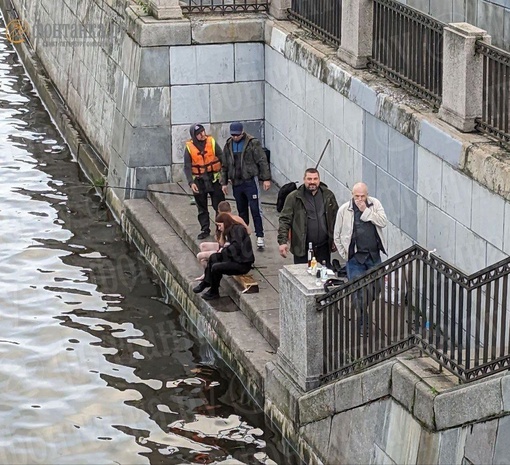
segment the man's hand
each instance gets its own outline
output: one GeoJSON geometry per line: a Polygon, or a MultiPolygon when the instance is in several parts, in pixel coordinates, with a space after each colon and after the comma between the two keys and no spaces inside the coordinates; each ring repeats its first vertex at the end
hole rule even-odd
{"type": "Polygon", "coordinates": [[[228,185],[224,185],[222,186],[222,190],[224,194],[224,195],[228,195],[228,185]]]}
{"type": "Polygon", "coordinates": [[[194,194],[198,194],[199,193],[199,189],[196,183],[192,183],[190,186],[194,194]]]}
{"type": "Polygon", "coordinates": [[[333,242],[331,248],[331,252],[336,252],[337,250],[336,244],[333,242]]]}
{"type": "Polygon", "coordinates": [[[280,255],[284,258],[286,258],[289,250],[289,248],[288,244],[281,244],[283,245],[279,245],[279,251],[280,255]]]}
{"type": "Polygon", "coordinates": [[[271,185],[271,181],[264,181],[263,184],[263,189],[266,191],[270,189],[271,185]]]}
{"type": "Polygon", "coordinates": [[[367,207],[366,204],[367,203],[363,200],[355,200],[355,203],[360,211],[363,212],[364,212],[367,207]]]}

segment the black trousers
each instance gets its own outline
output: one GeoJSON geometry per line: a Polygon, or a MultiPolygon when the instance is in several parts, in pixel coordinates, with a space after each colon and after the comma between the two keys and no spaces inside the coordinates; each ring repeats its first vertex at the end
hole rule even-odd
{"type": "MultiPolygon", "coordinates": [[[[317,262],[322,265],[322,261],[326,261],[327,268],[331,268],[331,252],[329,246],[329,242],[319,247],[314,247],[314,252],[317,262]]],[[[303,264],[308,262],[308,258],[306,254],[305,256],[299,257],[301,256],[294,256],[294,264],[303,264]]]]}
{"type": "Polygon", "coordinates": [[[201,231],[210,232],[210,220],[208,208],[208,196],[210,196],[212,205],[217,214],[218,204],[225,199],[221,186],[219,182],[212,183],[213,191],[209,193],[206,192],[203,183],[196,183],[199,188],[199,193],[194,195],[195,201],[198,211],[198,219],[201,229],[201,231]]]}
{"type": "Polygon", "coordinates": [[[248,273],[250,270],[252,265],[249,263],[241,263],[230,261],[225,261],[225,257],[220,253],[215,253],[210,256],[206,269],[204,281],[210,285],[210,292],[218,293],[221,280],[224,275],[242,275],[248,273]]]}

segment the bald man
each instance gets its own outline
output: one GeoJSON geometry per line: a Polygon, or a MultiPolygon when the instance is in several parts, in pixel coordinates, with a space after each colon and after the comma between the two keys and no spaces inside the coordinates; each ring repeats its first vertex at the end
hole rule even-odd
{"type": "Polygon", "coordinates": [[[380,201],[375,198],[368,196],[368,189],[366,184],[360,182],[354,185],[352,192],[352,199],[339,208],[336,219],[334,233],[334,241],[339,253],[347,262],[346,268],[348,279],[352,280],[361,275],[371,268],[381,263],[380,252],[386,253],[382,229],[388,224],[385,212],[380,201]]]}
{"type": "MultiPolygon", "coordinates": [[[[354,185],[352,192],[352,199],[340,207],[336,219],[334,233],[334,241],[341,257],[347,260],[346,269],[349,281],[355,279],[374,267],[381,263],[380,251],[386,254],[382,230],[388,222],[383,207],[379,200],[368,196],[368,189],[366,184],[360,182],[354,185]]],[[[376,285],[369,289],[368,299],[363,299],[363,293],[361,289],[354,294],[354,304],[358,312],[360,334],[366,333],[369,327],[369,320],[367,312],[368,304],[380,292],[380,285],[376,285]]]]}

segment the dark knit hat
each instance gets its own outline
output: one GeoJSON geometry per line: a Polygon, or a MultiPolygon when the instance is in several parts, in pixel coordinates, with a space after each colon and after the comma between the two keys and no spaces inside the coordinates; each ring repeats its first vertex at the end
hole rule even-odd
{"type": "Polygon", "coordinates": [[[200,132],[205,131],[205,129],[203,125],[199,124],[195,124],[190,127],[190,134],[193,139],[194,137],[195,139],[196,135],[200,134],[200,132]]]}
{"type": "Polygon", "coordinates": [[[239,122],[232,122],[230,126],[230,134],[233,135],[241,135],[243,132],[243,124],[239,122]]]}

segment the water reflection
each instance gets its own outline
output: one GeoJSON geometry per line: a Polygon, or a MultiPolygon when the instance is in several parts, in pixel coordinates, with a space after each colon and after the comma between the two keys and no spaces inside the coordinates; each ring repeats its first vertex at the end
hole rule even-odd
{"type": "Polygon", "coordinates": [[[222,376],[209,352],[180,326],[178,311],[165,303],[150,273],[123,240],[120,231],[70,156],[68,149],[43,108],[10,45],[0,40],[0,214],[2,247],[0,251],[0,386],[0,420],[3,426],[0,438],[0,463],[19,464],[33,463],[56,464],[220,463],[235,458],[244,463],[273,463],[268,454],[277,460],[273,445],[268,444],[260,410],[251,405],[233,377],[222,376]]]}

